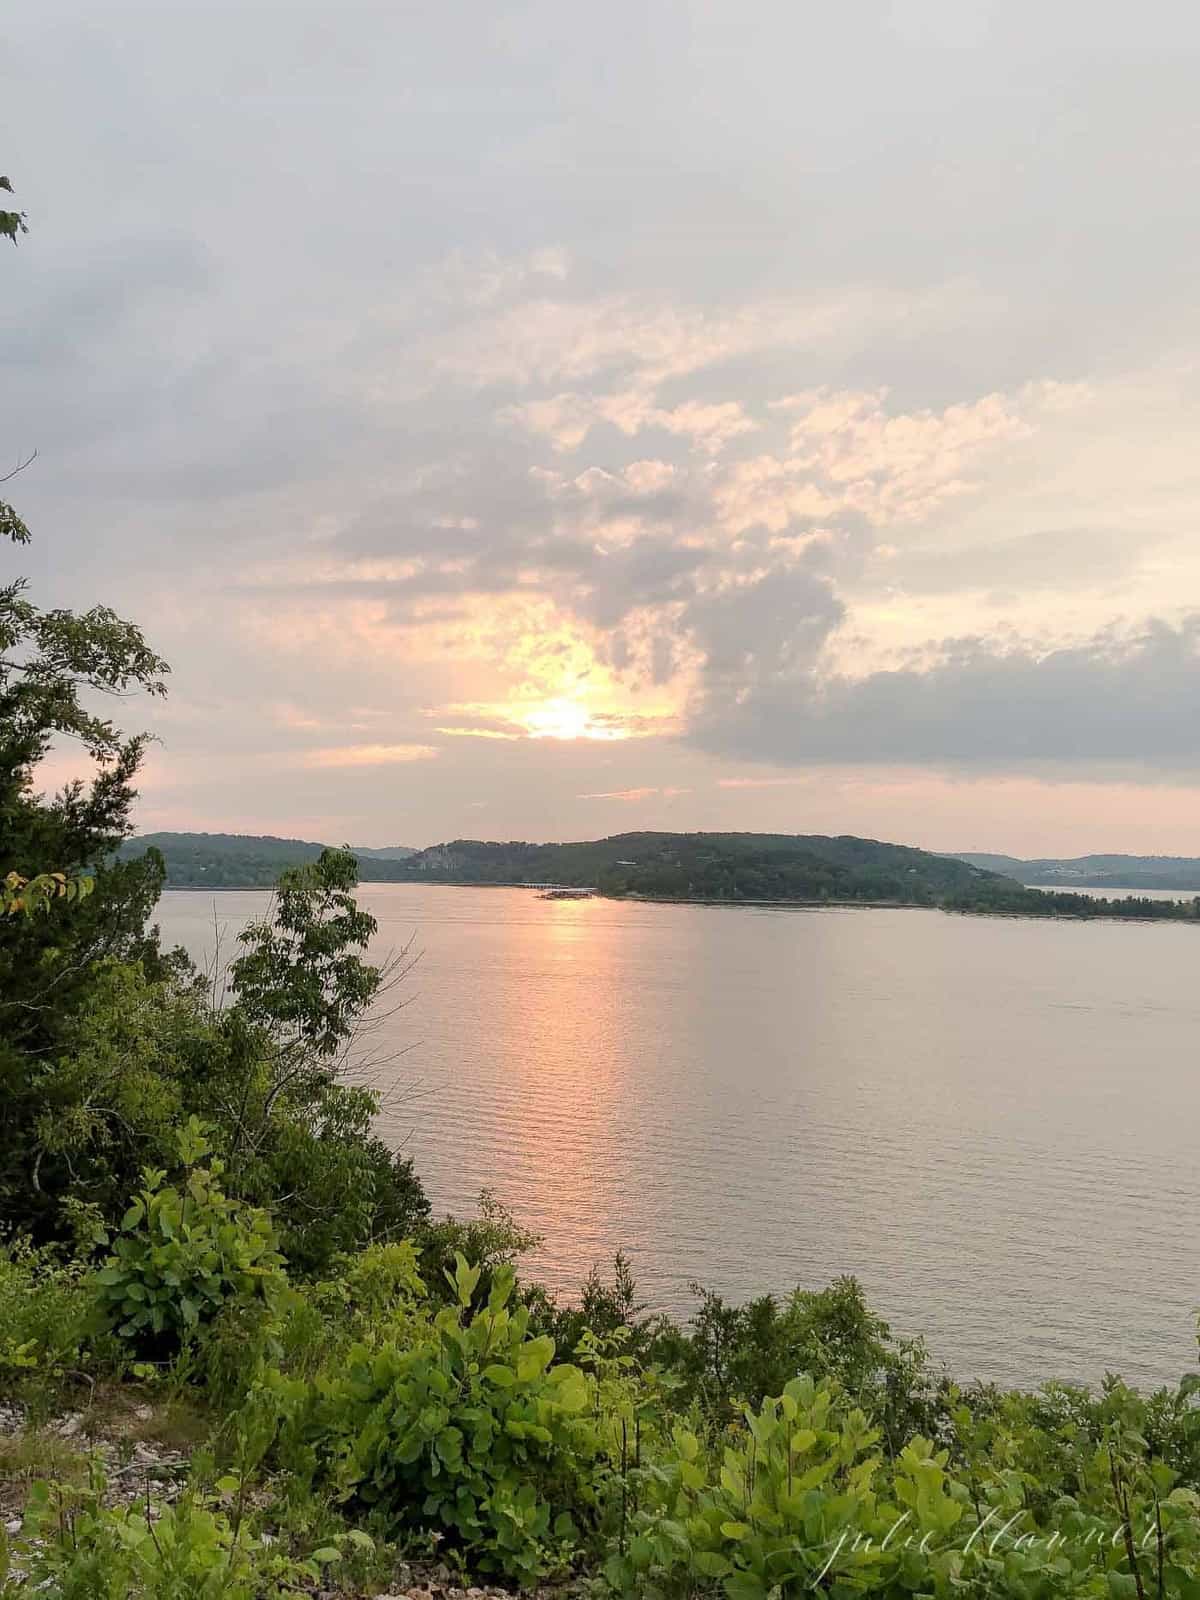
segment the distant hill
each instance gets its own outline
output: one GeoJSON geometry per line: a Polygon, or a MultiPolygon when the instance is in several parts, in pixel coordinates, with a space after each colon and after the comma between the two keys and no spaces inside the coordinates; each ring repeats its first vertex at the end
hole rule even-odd
{"type": "MultiPolygon", "coordinates": [[[[118,853],[123,859],[141,855],[149,847],[157,848],[165,857],[168,887],[184,888],[211,887],[215,888],[270,887],[284,869],[316,859],[325,846],[319,843],[266,836],[173,832],[158,832],[139,836],[124,843],[118,853]]],[[[400,845],[378,849],[351,847],[358,860],[361,881],[395,881],[400,862],[413,852],[400,845]]]]}
{"type": "Polygon", "coordinates": [[[1096,854],[1073,858],[1049,858],[1023,859],[1000,855],[966,852],[953,854],[951,858],[1013,878],[1026,885],[1047,885],[1085,888],[1142,890],[1151,889],[1200,892],[1200,858],[1096,854]]]}
{"type": "Polygon", "coordinates": [[[695,833],[628,833],[600,840],[558,844],[456,840],[416,852],[398,865],[401,878],[416,881],[483,884],[547,882],[576,886],[592,885],[609,895],[712,900],[870,900],[933,905],[952,893],[972,890],[991,875],[967,864],[911,848],[852,837],[695,833]]]}
{"type": "Polygon", "coordinates": [[[456,840],[414,853],[396,866],[400,879],[451,884],[525,884],[541,882],[593,887],[607,896],[714,902],[875,903],[939,907],[951,911],[1094,919],[1106,917],[1197,921],[1196,907],[1189,903],[1135,898],[1108,899],[1058,891],[1039,891],[973,862],[855,836],[631,833],[600,840],[558,844],[456,840]]]}

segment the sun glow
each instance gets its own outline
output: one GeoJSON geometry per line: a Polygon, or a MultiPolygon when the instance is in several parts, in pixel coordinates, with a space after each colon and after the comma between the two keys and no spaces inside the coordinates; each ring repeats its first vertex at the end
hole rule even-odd
{"type": "Polygon", "coordinates": [[[616,740],[628,737],[627,731],[619,724],[605,718],[597,719],[582,701],[559,697],[514,709],[514,719],[524,726],[531,737],[561,740],[616,740]]]}

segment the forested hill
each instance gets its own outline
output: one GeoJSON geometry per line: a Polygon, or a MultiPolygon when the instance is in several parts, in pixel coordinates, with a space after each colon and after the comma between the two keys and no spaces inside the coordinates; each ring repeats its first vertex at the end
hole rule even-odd
{"type": "MultiPolygon", "coordinates": [[[[319,843],[266,836],[177,832],[157,832],[127,840],[118,850],[123,859],[138,856],[151,846],[160,850],[166,862],[168,887],[187,888],[271,887],[285,868],[316,860],[325,846],[319,843]]],[[[379,848],[352,847],[359,863],[359,878],[363,882],[396,881],[401,860],[412,853],[406,846],[379,848]]]]}
{"type": "Polygon", "coordinates": [[[1103,899],[1062,892],[1040,892],[977,864],[908,847],[851,836],[647,832],[623,834],[601,840],[556,844],[457,840],[418,851],[397,865],[400,879],[453,884],[520,884],[546,882],[570,886],[592,886],[609,896],[730,902],[881,903],[934,906],[948,910],[1016,915],[1196,920],[1198,904],[1134,898],[1103,899]]]}
{"type": "Polygon", "coordinates": [[[418,881],[485,884],[546,882],[593,887],[608,895],[717,900],[875,900],[938,905],[949,893],[972,891],[995,876],[963,863],[911,848],[852,837],[698,833],[628,833],[600,840],[557,844],[457,840],[415,853],[400,864],[399,876],[418,881]]]}
{"type": "Polygon", "coordinates": [[[1072,858],[1043,858],[1023,859],[985,853],[957,852],[953,858],[1015,879],[1023,884],[1050,885],[1067,889],[1078,887],[1124,890],[1164,890],[1200,893],[1200,858],[1095,854],[1072,858]]]}

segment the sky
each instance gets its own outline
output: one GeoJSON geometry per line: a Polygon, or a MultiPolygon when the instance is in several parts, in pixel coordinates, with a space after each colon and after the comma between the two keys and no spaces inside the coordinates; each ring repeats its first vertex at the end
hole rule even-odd
{"type": "MultiPolygon", "coordinates": [[[[37,542],[8,556],[44,605],[107,604],[138,622],[173,669],[166,701],[122,703],[122,724],[156,735],[140,787],[139,828],[262,832],[339,842],[423,845],[454,837],[572,839],[646,828],[858,833],[950,851],[1200,853],[1200,96],[1200,9],[1191,4],[1005,0],[651,0],[400,3],[78,4],[9,0],[3,34],[6,170],[31,233],[0,260],[0,464],[39,454],[8,490],[37,542]]],[[[78,766],[65,750],[47,763],[47,784],[78,766]]]]}

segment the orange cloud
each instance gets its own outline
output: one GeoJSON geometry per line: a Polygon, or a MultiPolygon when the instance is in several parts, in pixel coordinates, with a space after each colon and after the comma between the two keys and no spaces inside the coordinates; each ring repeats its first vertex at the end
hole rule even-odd
{"type": "Polygon", "coordinates": [[[367,767],[404,763],[435,758],[438,753],[435,747],[419,744],[371,744],[318,748],[304,752],[300,763],[306,767],[324,769],[367,767]]]}

